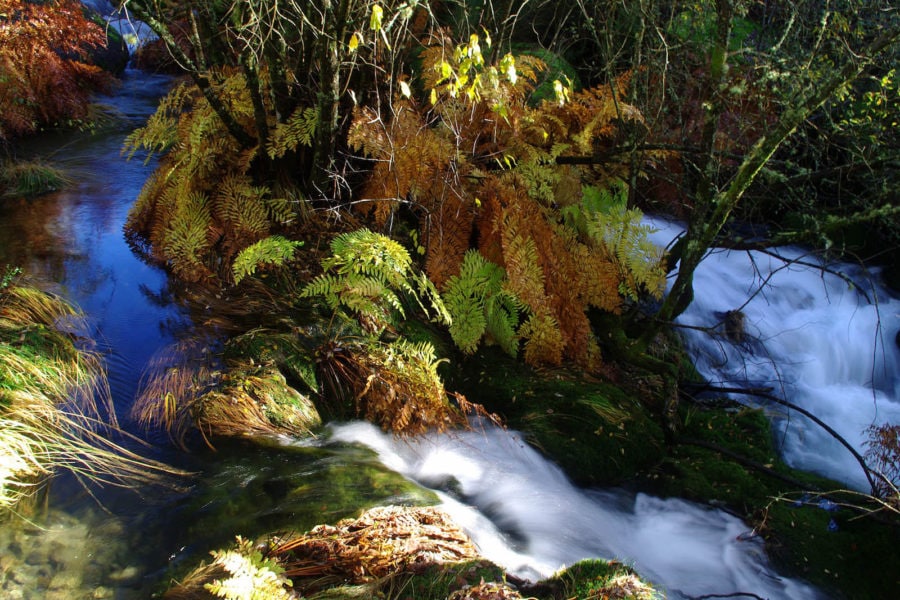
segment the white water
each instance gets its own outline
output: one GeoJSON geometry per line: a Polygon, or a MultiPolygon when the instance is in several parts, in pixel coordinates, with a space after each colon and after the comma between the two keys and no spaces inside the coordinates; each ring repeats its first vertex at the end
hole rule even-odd
{"type": "Polygon", "coordinates": [[[374,449],[384,464],[423,485],[438,490],[445,510],[471,535],[482,554],[514,574],[535,581],[583,558],[617,559],[636,568],[640,574],[666,591],[669,598],[744,592],[771,599],[800,599],[821,597],[817,591],[799,581],[777,576],[768,565],[761,541],[751,537],[747,525],[727,513],[677,499],[666,500],[618,491],[584,490],[574,487],[557,467],[543,458],[514,433],[491,427],[480,431],[427,436],[413,441],[397,440],[365,422],[334,426],[331,442],[358,442],[374,449]]]}
{"type": "MultiPolygon", "coordinates": [[[[878,285],[858,267],[848,264],[829,264],[829,268],[849,277],[860,286],[857,290],[840,277],[812,267],[795,265],[785,268],[785,262],[759,252],[722,251],[705,258],[694,276],[694,301],[677,322],[696,327],[716,327],[725,311],[739,309],[744,313],[747,342],[733,344],[724,336],[686,328],[682,332],[699,371],[714,384],[772,388],[772,393],[813,413],[863,454],[866,428],[873,424],[900,423],[900,351],[895,340],[900,329],[900,300],[878,285]]],[[[869,486],[861,468],[850,452],[819,426],[800,414],[779,406],[771,405],[784,457],[791,466],[825,475],[867,492],[869,486]]],[[[682,231],[679,225],[655,219],[655,242],[664,246],[682,231]]],[[[782,256],[816,264],[816,258],[796,247],[774,249],[782,256]]]]}

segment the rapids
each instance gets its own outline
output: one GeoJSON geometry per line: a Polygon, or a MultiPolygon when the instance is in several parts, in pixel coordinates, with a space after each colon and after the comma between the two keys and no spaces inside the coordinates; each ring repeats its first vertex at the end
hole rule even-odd
{"type": "MultiPolygon", "coordinates": [[[[847,263],[824,263],[814,255],[796,246],[771,249],[791,263],[761,252],[719,251],[710,254],[697,269],[694,279],[694,301],[678,320],[687,346],[700,373],[715,385],[727,387],[770,388],[771,393],[811,412],[835,430],[861,454],[865,453],[866,429],[873,424],[900,423],[900,297],[878,283],[878,273],[847,263]],[[732,340],[724,333],[723,314],[737,309],[743,314],[743,340],[732,340]]],[[[830,477],[866,492],[870,488],[861,467],[848,450],[822,428],[800,414],[763,400],[759,403],[768,410],[777,428],[776,439],[787,462],[792,466],[830,477]]],[[[658,230],[653,239],[660,245],[666,245],[683,231],[679,224],[658,219],[649,221],[658,230]]],[[[753,397],[735,396],[747,402],[753,397]]]]}
{"type": "Polygon", "coordinates": [[[596,557],[623,561],[666,592],[669,598],[687,598],[713,594],[753,594],[766,598],[802,599],[823,597],[817,590],[799,581],[778,576],[768,564],[762,544],[742,521],[724,512],[678,499],[663,499],[617,490],[585,490],[574,487],[558,467],[544,459],[517,434],[490,426],[472,431],[428,436],[412,441],[399,440],[366,423],[332,426],[332,441],[357,442],[373,448],[385,465],[438,492],[445,510],[470,533],[484,555],[518,576],[535,581],[581,559],[596,557]]]}

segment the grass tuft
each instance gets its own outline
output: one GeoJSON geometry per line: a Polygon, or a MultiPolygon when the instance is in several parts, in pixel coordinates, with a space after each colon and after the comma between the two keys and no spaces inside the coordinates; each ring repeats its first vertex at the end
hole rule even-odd
{"type": "Polygon", "coordinates": [[[63,189],[70,184],[70,179],[61,169],[39,160],[9,162],[0,166],[0,195],[9,198],[31,198],[63,189]]]}
{"type": "Polygon", "coordinates": [[[178,472],[154,461],[146,459],[110,440],[109,435],[119,433],[101,358],[97,353],[75,347],[74,331],[83,326],[83,316],[60,298],[28,287],[10,285],[0,290],[0,514],[16,514],[23,501],[31,496],[45,478],[62,469],[72,472],[80,481],[123,486],[161,482],[178,472]]]}

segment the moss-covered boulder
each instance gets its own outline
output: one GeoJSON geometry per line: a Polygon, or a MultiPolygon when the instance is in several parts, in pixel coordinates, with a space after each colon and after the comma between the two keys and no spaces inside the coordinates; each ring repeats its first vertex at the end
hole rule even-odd
{"type": "Polygon", "coordinates": [[[485,348],[463,362],[453,373],[450,385],[466,394],[470,401],[482,403],[488,410],[502,416],[509,427],[524,432],[528,441],[560,465],[575,482],[585,485],[607,485],[620,483],[659,462],[664,454],[663,432],[639,399],[629,394],[620,387],[561,370],[538,372],[492,348],[485,348]]]}
{"type": "Polygon", "coordinates": [[[343,519],[334,525],[320,525],[303,534],[271,537],[266,543],[253,546],[241,538],[230,549],[213,551],[214,562],[200,565],[167,592],[164,597],[168,600],[227,598],[289,598],[289,592],[320,600],[415,598],[419,600],[514,600],[527,597],[543,600],[614,598],[645,600],[658,597],[656,592],[622,564],[597,560],[583,561],[544,581],[533,584],[508,578],[503,569],[481,557],[470,538],[440,509],[431,507],[381,506],[366,511],[356,518],[343,519]]]}
{"type": "Polygon", "coordinates": [[[894,597],[900,589],[900,555],[895,551],[900,538],[900,520],[869,511],[879,508],[864,495],[844,490],[842,484],[789,468],[778,456],[768,418],[762,411],[727,403],[719,407],[685,406],[682,410],[683,427],[678,443],[659,465],[643,475],[642,488],[659,495],[681,497],[728,508],[745,518],[765,541],[770,556],[783,570],[830,590],[838,590],[849,598],[870,599],[894,597]]]}

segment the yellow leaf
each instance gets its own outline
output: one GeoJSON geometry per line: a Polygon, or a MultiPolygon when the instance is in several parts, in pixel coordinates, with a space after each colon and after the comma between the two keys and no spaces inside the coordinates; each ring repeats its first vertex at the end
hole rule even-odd
{"type": "Polygon", "coordinates": [[[359,46],[360,40],[359,36],[355,32],[351,37],[349,41],[349,48],[351,52],[355,52],[359,46]]]}
{"type": "Polygon", "coordinates": [[[405,81],[401,81],[399,82],[401,93],[405,98],[411,98],[411,90],[409,84],[405,81]]]}
{"type": "Polygon", "coordinates": [[[438,98],[436,90],[432,87],[430,94],[430,101],[433,106],[437,103],[438,98]]]}
{"type": "Polygon", "coordinates": [[[382,28],[383,14],[383,8],[378,4],[373,4],[372,11],[370,19],[370,27],[373,31],[377,31],[382,28]]]}

